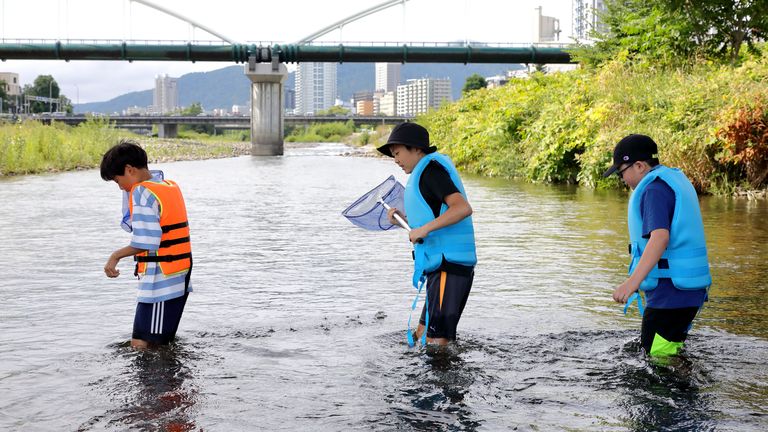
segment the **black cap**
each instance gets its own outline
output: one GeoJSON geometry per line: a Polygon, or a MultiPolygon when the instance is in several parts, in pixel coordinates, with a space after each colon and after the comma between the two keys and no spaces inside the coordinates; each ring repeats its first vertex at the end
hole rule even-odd
{"type": "Polygon", "coordinates": [[[622,164],[650,160],[656,158],[658,152],[657,145],[649,136],[638,134],[632,134],[623,138],[616,144],[613,154],[613,164],[602,176],[608,177],[618,170],[622,164]]]}
{"type": "Polygon", "coordinates": [[[418,148],[423,150],[427,154],[435,152],[438,148],[429,145],[429,134],[426,128],[415,123],[406,122],[396,125],[393,129],[385,145],[378,147],[378,151],[387,156],[393,157],[390,150],[389,146],[393,144],[399,144],[414,148],[418,148]]]}

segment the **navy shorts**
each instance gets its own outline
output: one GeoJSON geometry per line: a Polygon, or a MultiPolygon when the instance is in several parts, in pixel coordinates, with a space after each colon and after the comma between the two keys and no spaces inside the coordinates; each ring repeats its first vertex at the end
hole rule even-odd
{"type": "Polygon", "coordinates": [[[187,291],[183,296],[173,299],[155,303],[138,303],[135,316],[132,337],[134,339],[139,339],[154,344],[159,344],[163,345],[168,344],[174,340],[186,302],[188,294],[187,291]]]}
{"type": "MultiPolygon", "coordinates": [[[[427,295],[429,311],[429,325],[427,332],[427,338],[444,338],[450,340],[455,340],[457,326],[467,301],[473,283],[474,271],[468,275],[461,275],[438,270],[427,275],[427,295]]],[[[425,309],[423,309],[419,324],[425,325],[425,309]]]]}

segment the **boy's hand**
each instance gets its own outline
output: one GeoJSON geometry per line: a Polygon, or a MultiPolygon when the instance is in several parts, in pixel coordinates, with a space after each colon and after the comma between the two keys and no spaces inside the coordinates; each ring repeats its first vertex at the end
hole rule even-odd
{"type": "Polygon", "coordinates": [[[389,222],[393,225],[395,225],[400,226],[399,222],[394,218],[394,214],[397,212],[405,221],[405,216],[396,208],[393,207],[388,210],[387,214],[389,222]]]}
{"type": "Polygon", "coordinates": [[[413,243],[415,243],[419,241],[419,240],[423,240],[429,233],[425,227],[426,226],[421,226],[423,227],[416,228],[411,230],[409,234],[409,240],[413,243]]]}
{"type": "Polygon", "coordinates": [[[628,279],[620,285],[614,290],[613,295],[613,300],[619,303],[626,303],[629,297],[639,289],[639,284],[635,283],[630,279],[628,279]]]}
{"type": "Polygon", "coordinates": [[[120,272],[116,268],[118,261],[119,263],[119,258],[116,258],[113,253],[110,257],[104,267],[104,271],[107,277],[114,278],[119,276],[120,272]]]}

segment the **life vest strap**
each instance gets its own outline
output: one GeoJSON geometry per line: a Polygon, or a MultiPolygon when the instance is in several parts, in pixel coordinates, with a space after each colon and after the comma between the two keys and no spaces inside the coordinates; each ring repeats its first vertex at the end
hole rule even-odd
{"type": "Polygon", "coordinates": [[[186,243],[190,242],[190,237],[188,236],[186,237],[178,238],[176,239],[164,240],[160,242],[159,247],[160,248],[164,248],[179,244],[186,243]]]}
{"type": "Polygon", "coordinates": [[[134,256],[134,260],[137,262],[171,262],[189,258],[191,260],[191,253],[186,253],[182,254],[174,255],[150,256],[134,256]]]}
{"type": "Polygon", "coordinates": [[[644,314],[644,309],[643,300],[639,293],[635,291],[628,299],[624,307],[624,314],[625,316],[629,308],[634,301],[638,302],[637,303],[639,314],[642,317],[644,314]]]}
{"type": "Polygon", "coordinates": [[[170,231],[186,227],[188,226],[188,221],[178,223],[164,226],[161,226],[162,232],[166,233],[170,231]]]}
{"type": "MultiPolygon", "coordinates": [[[[419,281],[416,295],[412,303],[407,326],[407,339],[409,347],[414,347],[415,345],[411,329],[411,321],[413,312],[416,308],[418,303],[419,295],[424,287],[427,283],[427,276],[423,274],[419,281]]],[[[426,337],[429,327],[428,292],[425,296],[425,328],[420,341],[422,345],[426,345],[426,337]]]]}

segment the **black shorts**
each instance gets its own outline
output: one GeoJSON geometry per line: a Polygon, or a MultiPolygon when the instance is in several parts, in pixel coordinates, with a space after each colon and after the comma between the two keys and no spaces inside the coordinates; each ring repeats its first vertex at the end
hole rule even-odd
{"type": "Polygon", "coordinates": [[[163,345],[168,344],[174,340],[186,302],[188,294],[187,291],[183,296],[173,299],[155,303],[138,303],[135,316],[132,337],[134,339],[139,339],[154,344],[159,344],[163,345]]]}
{"type": "MultiPolygon", "coordinates": [[[[429,325],[427,332],[427,338],[444,338],[450,340],[455,340],[457,326],[463,311],[473,283],[474,271],[468,275],[460,275],[438,270],[427,275],[427,295],[429,311],[429,325]]],[[[423,308],[419,324],[425,324],[425,309],[423,308]]]]}
{"type": "Polygon", "coordinates": [[[685,308],[666,309],[646,308],[645,309],[642,321],[641,334],[641,343],[646,353],[651,354],[654,350],[652,349],[656,335],[660,336],[668,342],[681,343],[685,341],[692,323],[699,309],[698,307],[687,307],[685,308]]]}

